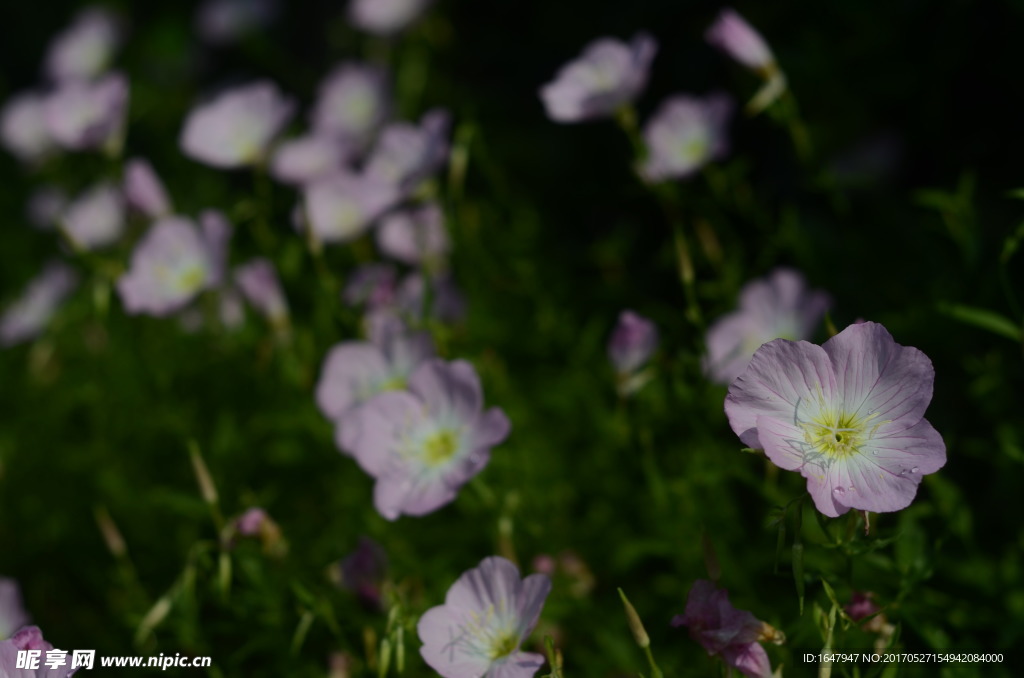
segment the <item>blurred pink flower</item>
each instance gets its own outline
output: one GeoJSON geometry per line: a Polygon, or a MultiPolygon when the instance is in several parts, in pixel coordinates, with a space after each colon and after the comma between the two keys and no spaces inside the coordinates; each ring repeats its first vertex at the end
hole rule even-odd
{"type": "Polygon", "coordinates": [[[119,151],[122,140],[129,96],[129,82],[122,73],[111,73],[96,81],[73,80],[62,83],[56,91],[49,95],[45,103],[46,120],[50,134],[59,145],[71,150],[100,149],[113,153],[119,151]]]}
{"type": "Polygon", "coordinates": [[[330,136],[312,134],[283,141],[275,147],[270,164],[270,174],[281,183],[304,185],[326,176],[343,170],[346,161],[351,154],[351,150],[340,141],[330,136]]]}
{"type": "Polygon", "coordinates": [[[549,118],[557,122],[576,122],[614,115],[618,109],[633,101],[646,86],[650,64],[657,50],[657,42],[647,33],[639,33],[627,44],[612,38],[601,38],[587,45],[580,57],[562,67],[554,80],[541,88],[540,94],[549,118]]]}
{"type": "Polygon", "coordinates": [[[620,314],[616,325],[609,339],[607,351],[613,366],[619,375],[628,375],[636,371],[648,361],[658,345],[658,332],[656,326],[648,319],[630,310],[624,310],[620,314]]]}
{"type": "Polygon", "coordinates": [[[393,325],[388,331],[374,338],[373,342],[357,341],[346,341],[333,346],[325,359],[315,393],[317,405],[326,418],[335,422],[348,412],[380,392],[404,389],[411,374],[420,363],[434,355],[434,346],[429,334],[425,332],[413,332],[400,325],[393,325]]]}
{"type": "Polygon", "coordinates": [[[403,122],[389,124],[381,133],[365,165],[364,171],[366,176],[394,186],[403,195],[410,193],[432,174],[442,167],[447,160],[449,151],[448,138],[452,118],[446,110],[433,109],[423,116],[418,126],[403,122]]]}
{"type": "Polygon", "coordinates": [[[215,209],[205,209],[199,213],[198,219],[204,242],[210,254],[211,271],[209,279],[212,286],[223,286],[228,282],[226,278],[229,253],[229,246],[233,231],[232,226],[225,215],[220,211],[215,209]]]}
{"type": "Polygon", "coordinates": [[[259,507],[254,507],[247,510],[235,520],[235,527],[239,535],[252,537],[259,536],[264,523],[268,520],[268,516],[265,510],[259,507]]]}
{"type": "Polygon", "coordinates": [[[92,79],[102,74],[108,67],[121,40],[121,34],[116,17],[108,11],[100,7],[89,7],[79,12],[70,26],[54,37],[48,48],[45,69],[48,76],[56,82],[92,79]]]}
{"type": "Polygon", "coordinates": [[[358,407],[349,409],[338,422],[338,441],[341,448],[353,457],[366,472],[375,478],[374,505],[386,520],[396,520],[400,515],[421,516],[432,512],[454,500],[460,488],[488,465],[492,447],[501,443],[509,435],[510,423],[500,408],[483,409],[482,387],[475,369],[469,363],[459,360],[448,363],[439,359],[429,359],[419,364],[409,377],[406,390],[389,390],[377,394],[358,407]]]}
{"type": "Polygon", "coordinates": [[[403,30],[420,16],[432,0],[350,0],[347,15],[349,20],[354,26],[372,34],[386,36],[393,35],[403,30]]]}
{"type": "Polygon", "coordinates": [[[335,67],[320,84],[317,99],[311,115],[311,122],[316,134],[334,136],[355,150],[362,152],[372,141],[378,130],[385,121],[392,107],[390,88],[387,73],[376,66],[355,62],[343,62],[335,67]]]}
{"type": "Polygon", "coordinates": [[[27,163],[38,163],[50,155],[57,147],[46,123],[45,109],[47,96],[38,91],[27,91],[15,95],[6,101],[0,116],[0,140],[7,149],[20,160],[27,163]]]}
{"type": "Polygon", "coordinates": [[[129,269],[117,280],[117,289],[127,312],[131,314],[147,314],[157,316],[167,316],[182,309],[201,291],[210,287],[214,265],[210,246],[194,223],[183,217],[163,217],[152,226],[133,251],[129,269]]]}
{"type": "Polygon", "coordinates": [[[706,33],[708,42],[723,50],[738,62],[756,71],[765,80],[764,84],[747,105],[747,113],[754,114],[764,109],[784,93],[787,86],[785,75],[778,66],[770,49],[760,34],[737,13],[731,9],[724,9],[706,33]]]}
{"type": "Polygon", "coordinates": [[[76,246],[86,250],[97,249],[111,244],[121,237],[125,226],[125,205],[123,195],[117,186],[108,182],[102,182],[88,189],[73,200],[66,208],[61,218],[61,226],[64,233],[76,246]]]}
{"type": "Polygon", "coordinates": [[[777,338],[800,340],[809,339],[831,304],[829,296],[823,291],[810,289],[802,275],[793,269],[782,267],[773,270],[769,275],[748,282],[741,291],[739,309],[716,320],[709,328],[706,335],[707,355],[703,368],[710,379],[719,384],[728,385],[745,370],[756,350],[765,343],[777,338]]]}
{"type": "Polygon", "coordinates": [[[851,599],[850,603],[845,606],[844,610],[851,619],[856,622],[875,614],[882,610],[874,601],[871,593],[859,592],[854,592],[851,599]]]}
{"type": "Polygon", "coordinates": [[[391,213],[383,218],[376,232],[377,243],[382,254],[399,261],[413,265],[422,264],[427,268],[433,270],[441,268],[450,246],[444,220],[444,215],[439,204],[434,201],[417,207],[391,213]]]}
{"type": "Polygon", "coordinates": [[[256,164],[263,161],[270,143],[294,113],[294,102],[280,93],[271,81],[260,81],[224,91],[214,98],[197,106],[188,114],[180,138],[180,146],[185,155],[210,166],[221,168],[233,168],[256,164]]]}
{"type": "Polygon", "coordinates": [[[773,68],[775,60],[769,47],[760,34],[738,13],[730,8],[722,10],[705,35],[708,42],[724,51],[737,61],[755,70],[773,68]]]}
{"type": "Polygon", "coordinates": [[[19,298],[0,315],[0,346],[10,346],[31,340],[43,332],[60,306],[77,285],[77,275],[69,266],[59,261],[51,261],[43,269],[41,273],[31,280],[19,298]]]}
{"type": "Polygon", "coordinates": [[[151,218],[156,218],[168,215],[172,209],[171,202],[164,186],[148,161],[140,158],[133,158],[126,162],[123,183],[124,195],[128,205],[151,218]]]}
{"type": "Polygon", "coordinates": [[[648,181],[658,181],[675,178],[685,178],[695,173],[710,161],[720,158],[726,153],[728,145],[726,134],[727,123],[733,107],[727,96],[715,94],[704,98],[676,95],[664,101],[648,121],[642,132],[647,150],[647,156],[639,169],[641,175],[648,181]]]}
{"type": "Polygon", "coordinates": [[[237,267],[234,272],[234,281],[248,302],[274,326],[279,327],[287,324],[289,312],[288,304],[274,265],[266,258],[257,258],[237,267]]]}
{"type": "Polygon", "coordinates": [[[307,186],[304,191],[306,214],[312,234],[321,242],[334,243],[350,241],[362,235],[376,219],[397,203],[400,196],[395,186],[375,178],[351,173],[337,173],[318,180],[307,186]]]}

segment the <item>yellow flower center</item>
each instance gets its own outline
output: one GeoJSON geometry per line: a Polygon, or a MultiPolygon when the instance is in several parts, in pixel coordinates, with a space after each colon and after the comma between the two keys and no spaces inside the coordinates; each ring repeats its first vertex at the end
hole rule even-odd
{"type": "Polygon", "coordinates": [[[459,440],[455,431],[448,429],[443,429],[428,436],[423,442],[423,459],[428,465],[435,466],[442,465],[450,460],[459,449],[459,440]]]}
{"type": "Polygon", "coordinates": [[[885,422],[875,420],[879,413],[873,412],[863,415],[848,412],[841,406],[837,408],[833,403],[826,402],[821,387],[817,386],[816,407],[811,407],[805,419],[798,404],[795,421],[804,433],[804,441],[813,452],[824,457],[829,461],[846,458],[860,452],[862,447],[870,440],[880,425],[885,422]]]}

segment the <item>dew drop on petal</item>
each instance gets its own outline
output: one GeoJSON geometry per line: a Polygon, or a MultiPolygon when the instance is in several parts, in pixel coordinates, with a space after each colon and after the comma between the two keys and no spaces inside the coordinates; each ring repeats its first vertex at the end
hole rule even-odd
{"type": "Polygon", "coordinates": [[[835,487],[833,491],[836,494],[841,495],[845,493],[845,488],[841,487],[835,487]]]}
{"type": "Polygon", "coordinates": [[[909,471],[912,473],[916,473],[920,470],[919,469],[918,467],[914,467],[909,471]]]}

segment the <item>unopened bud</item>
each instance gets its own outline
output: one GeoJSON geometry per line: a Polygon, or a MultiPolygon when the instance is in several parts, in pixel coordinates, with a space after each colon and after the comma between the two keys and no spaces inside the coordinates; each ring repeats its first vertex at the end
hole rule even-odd
{"type": "Polygon", "coordinates": [[[638,645],[642,648],[648,648],[650,645],[650,640],[639,616],[635,609],[629,601],[620,587],[618,591],[624,605],[625,610],[630,629],[638,645]]]}

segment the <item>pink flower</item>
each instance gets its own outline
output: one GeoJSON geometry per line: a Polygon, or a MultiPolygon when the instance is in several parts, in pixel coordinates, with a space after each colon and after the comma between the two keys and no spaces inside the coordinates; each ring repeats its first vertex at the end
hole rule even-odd
{"type": "Polygon", "coordinates": [[[630,310],[624,310],[620,314],[615,328],[609,340],[607,351],[617,373],[624,375],[633,373],[649,360],[658,344],[658,332],[654,323],[630,310]]]}
{"type": "Polygon", "coordinates": [[[129,206],[151,218],[156,218],[168,215],[172,208],[170,200],[164,186],[148,161],[140,158],[133,158],[126,163],[123,182],[124,186],[124,196],[129,206]]]}
{"type": "Polygon", "coordinates": [[[271,81],[260,81],[222,92],[217,97],[194,108],[187,117],[180,139],[181,150],[194,160],[219,168],[233,168],[256,164],[262,161],[272,140],[292,116],[295,103],[281,94],[271,81]]]}
{"type": "Polygon", "coordinates": [[[850,603],[845,606],[844,610],[851,619],[856,622],[878,613],[882,610],[874,601],[871,593],[859,592],[854,592],[850,603]]]}
{"type": "Polygon", "coordinates": [[[758,619],[751,612],[735,609],[729,601],[727,591],[716,587],[712,581],[697,580],[691,588],[683,614],[672,619],[672,626],[687,626],[691,638],[702,645],[709,655],[721,655],[728,665],[753,678],[770,678],[772,674],[769,659],[766,652],[758,642],[764,640],[782,642],[781,633],[758,619]]]}
{"type": "Polygon", "coordinates": [[[317,404],[324,416],[335,422],[346,413],[377,394],[387,391],[404,389],[412,372],[420,363],[434,355],[434,345],[426,332],[411,332],[399,325],[395,325],[373,342],[349,341],[336,344],[327,355],[316,389],[317,404]]]}
{"type": "Polygon", "coordinates": [[[651,181],[688,177],[712,161],[722,157],[727,151],[726,127],[733,108],[731,101],[723,95],[712,95],[702,99],[678,94],[666,100],[658,108],[644,127],[643,134],[648,154],[639,171],[646,180],[651,181]]]}
{"type": "Polygon", "coordinates": [[[46,123],[45,111],[46,95],[38,92],[30,91],[15,95],[6,102],[0,115],[0,140],[7,149],[20,160],[27,163],[38,163],[50,155],[57,147],[46,123]]]}
{"type": "Polygon", "coordinates": [[[779,68],[770,49],[758,32],[754,29],[737,13],[730,9],[724,9],[705,35],[708,42],[720,48],[737,61],[754,70],[765,80],[764,84],[747,105],[748,113],[753,114],[765,109],[785,92],[787,85],[785,75],[779,68]]]}
{"type": "Polygon", "coordinates": [[[311,122],[316,134],[336,137],[346,145],[361,152],[370,144],[391,110],[391,93],[387,75],[381,68],[357,62],[343,62],[334,68],[320,84],[316,103],[311,114],[311,122]]]}
{"type": "Polygon", "coordinates": [[[121,237],[125,226],[125,207],[124,198],[118,187],[108,182],[103,182],[90,188],[73,200],[67,207],[61,219],[61,226],[65,234],[76,246],[86,250],[91,250],[104,247],[113,243],[121,237]]]}
{"type": "Polygon", "coordinates": [[[263,525],[268,518],[266,511],[258,507],[254,507],[249,509],[235,520],[235,526],[238,533],[243,536],[258,536],[263,525]]]}
{"type": "Polygon", "coordinates": [[[418,126],[403,122],[390,124],[383,130],[366,162],[364,169],[366,176],[395,187],[403,196],[409,193],[447,162],[449,151],[448,139],[451,117],[447,111],[435,109],[424,114],[418,126]]]}
{"type": "Polygon", "coordinates": [[[312,234],[320,241],[326,243],[348,242],[362,235],[376,219],[397,203],[400,197],[398,190],[393,184],[368,176],[345,173],[336,173],[320,179],[307,186],[304,192],[306,214],[312,234]]]}
{"type": "Polygon", "coordinates": [[[117,280],[117,289],[127,312],[131,314],[142,313],[157,316],[165,316],[181,310],[199,293],[213,284],[214,272],[213,250],[193,221],[182,217],[165,217],[155,223],[132,252],[130,269],[117,280]]]}
{"type": "Polygon", "coordinates": [[[492,447],[502,442],[508,435],[511,424],[499,408],[483,409],[483,394],[479,378],[474,368],[465,361],[445,362],[439,359],[430,359],[420,364],[408,379],[407,390],[379,393],[359,407],[349,410],[338,423],[339,443],[375,480],[374,503],[379,513],[388,520],[395,520],[401,515],[422,516],[430,513],[454,500],[460,488],[488,464],[492,447]]]}
{"type": "Polygon", "coordinates": [[[346,161],[352,153],[341,141],[326,135],[309,135],[282,141],[274,150],[270,165],[270,174],[281,183],[304,185],[342,170],[346,161]]]}
{"type": "Polygon", "coordinates": [[[432,0],[350,0],[347,16],[350,22],[356,27],[373,34],[385,36],[393,35],[403,30],[419,17],[432,0]]]}
{"type": "Polygon", "coordinates": [[[534,574],[522,579],[516,566],[504,558],[494,556],[484,559],[477,568],[465,572],[449,589],[444,604],[430,609],[420,619],[416,629],[423,643],[420,652],[426,662],[444,678],[532,678],[545,662],[543,655],[521,651],[521,646],[538,622],[545,600],[551,589],[551,580],[545,574],[534,574]]]}
{"type": "Polygon", "coordinates": [[[418,207],[391,213],[382,220],[376,232],[378,246],[383,254],[396,260],[412,265],[423,264],[428,268],[435,269],[440,267],[450,247],[442,210],[437,202],[431,202],[418,207]]]}
{"type": "Polygon", "coordinates": [[[580,57],[562,67],[554,80],[541,88],[540,95],[549,117],[556,122],[576,122],[613,115],[618,109],[634,100],[646,86],[650,64],[657,50],[657,43],[649,34],[641,33],[636,35],[628,45],[614,38],[601,38],[587,45],[580,57]]]}
{"type": "Polygon", "coordinates": [[[756,350],[765,343],[777,338],[796,340],[809,339],[832,302],[825,292],[809,288],[805,279],[799,272],[788,268],[777,268],[766,276],[748,282],[741,291],[739,309],[716,320],[707,331],[706,342],[708,353],[704,363],[704,368],[710,379],[719,384],[728,385],[745,370],[756,350]]]}
{"type": "Polygon", "coordinates": [[[61,84],[59,88],[46,99],[45,114],[49,132],[58,144],[70,150],[101,149],[111,152],[119,150],[122,139],[129,97],[129,82],[123,74],[113,73],[95,81],[72,80],[61,84]]]}
{"type": "Polygon", "coordinates": [[[61,305],[76,287],[78,280],[74,270],[61,261],[51,261],[44,268],[41,273],[30,282],[19,298],[0,315],[0,346],[12,346],[35,338],[45,330],[61,305]]]}
{"type": "Polygon", "coordinates": [[[740,15],[732,9],[727,8],[721,11],[717,18],[706,34],[707,41],[724,51],[737,61],[755,70],[773,68],[775,60],[770,48],[759,33],[740,15]]]}
{"type": "Polygon", "coordinates": [[[934,369],[928,357],[918,349],[897,344],[887,330],[877,323],[868,322],[849,326],[822,345],[776,339],[759,348],[746,371],[731,384],[724,406],[732,429],[748,447],[763,449],[768,459],[781,468],[800,472],[807,480],[807,486],[818,511],[833,518],[852,509],[887,513],[907,507],[913,500],[923,476],[937,471],[946,463],[946,450],[941,436],[923,416],[932,397],[934,369]]]}
{"type": "Polygon", "coordinates": [[[257,258],[236,268],[234,274],[235,282],[248,302],[255,308],[274,326],[280,326],[287,323],[289,313],[288,304],[274,265],[266,258],[257,258]]]}
{"type": "Polygon", "coordinates": [[[70,80],[84,80],[94,78],[102,74],[110,63],[114,52],[120,43],[121,37],[116,18],[107,10],[97,7],[89,7],[79,13],[72,24],[53,39],[49,46],[46,58],[46,71],[50,78],[58,82],[70,80]]]}

